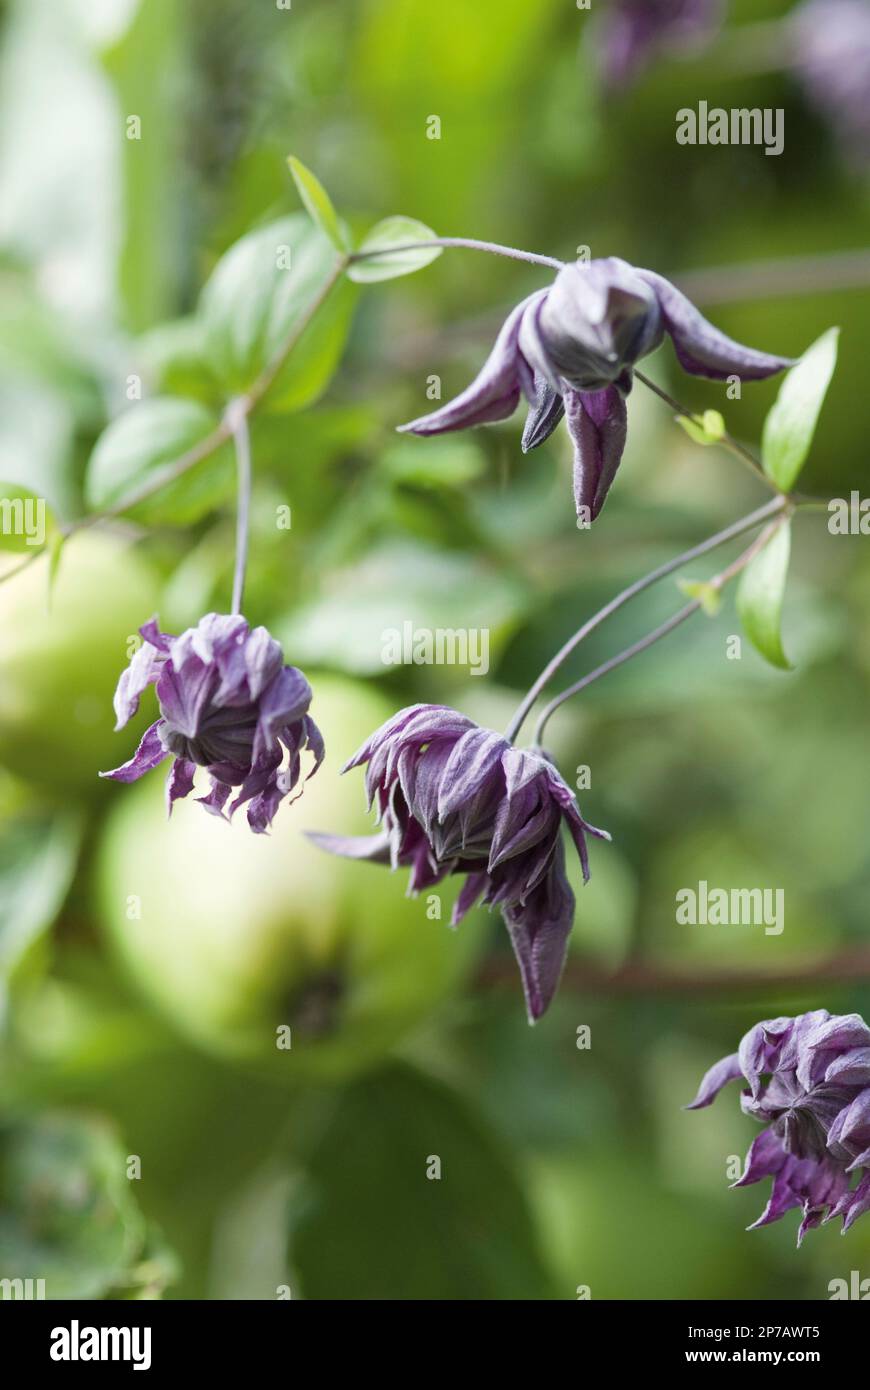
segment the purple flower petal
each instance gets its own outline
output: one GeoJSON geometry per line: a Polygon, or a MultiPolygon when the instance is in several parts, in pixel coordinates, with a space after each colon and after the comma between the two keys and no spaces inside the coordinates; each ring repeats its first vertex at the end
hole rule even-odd
{"type": "Polygon", "coordinates": [[[311,687],[302,672],[293,667],[283,667],[263,692],[259,701],[257,726],[252,753],[252,761],[256,763],[275,749],[282,728],[299,720],[305,715],[312,697],[311,687]]]}
{"type": "Polygon", "coordinates": [[[107,778],[126,783],[133,782],[157,766],[168,756],[168,752],[161,741],[160,732],[164,725],[164,721],[159,719],[145,731],[133,757],[117,769],[99,773],[100,777],[107,778]]]}
{"type": "Polygon", "coordinates": [[[329,852],[345,858],[368,861],[383,864],[390,864],[390,837],[385,831],[368,836],[343,836],[317,832],[306,832],[306,837],[321,848],[329,852]]]}
{"type": "Polygon", "coordinates": [[[475,904],[486,886],[487,876],[485,872],[476,872],[468,875],[459,893],[452,912],[450,925],[454,927],[460,923],[475,904]]]}
{"type": "Polygon", "coordinates": [[[812,1030],[806,1039],[805,1046],[810,1049],[836,1049],[870,1047],[870,1030],[860,1015],[854,1013],[847,1015],[830,1017],[812,1030]]]}
{"type": "Polygon", "coordinates": [[[710,1105],[725,1085],[741,1076],[742,1072],[738,1054],[734,1053],[720,1060],[709,1069],[702,1080],[694,1100],[684,1108],[688,1110],[700,1109],[710,1105]]]}
{"type": "Polygon", "coordinates": [[[141,696],[146,688],[157,681],[166,659],[165,654],[145,635],[147,631],[153,631],[157,637],[161,636],[156,629],[156,621],[152,620],[140,630],[143,635],[143,641],[131,658],[129,665],[122,673],[119,679],[113,702],[116,719],[115,728],[117,732],[124,727],[138,710],[141,696]]]}
{"type": "Polygon", "coordinates": [[[429,414],[400,427],[400,431],[424,435],[430,435],[493,422],[509,417],[518,406],[521,390],[517,343],[520,323],[527,306],[541,298],[548,291],[539,291],[516,306],[505,321],[490,355],[481,371],[468,388],[452,401],[429,414]]]}
{"type": "MultiPolygon", "coordinates": [[[[750,1185],[766,1177],[775,1175],[786,1162],[788,1157],[779,1138],[772,1129],[766,1129],[755,1138],[747,1154],[743,1175],[730,1185],[736,1188],[750,1185]]],[[[727,1062],[736,1062],[736,1056],[723,1060],[727,1062]]],[[[697,1104],[689,1108],[699,1108],[697,1104]]]]}
{"type": "Polygon", "coordinates": [[[744,380],[764,379],[793,365],[794,359],[772,355],[751,349],[733,340],[709,323],[695,306],[667,279],[649,270],[639,270],[639,274],[654,288],[660,306],[666,330],[671,337],[681,366],[689,373],[722,380],[733,374],[744,380]]]}
{"type": "Polygon", "coordinates": [[[181,758],[176,758],[173,762],[168,775],[166,784],[167,806],[167,812],[171,815],[173,804],[176,800],[186,797],[193,788],[196,765],[191,761],[181,758]]]}
{"type": "Polygon", "coordinates": [[[760,1084],[762,1075],[774,1070],[781,1049],[789,1037],[794,1026],[794,1020],[786,1017],[763,1021],[750,1030],[742,1039],[738,1051],[742,1072],[749,1084],[752,1096],[757,1098],[761,1088],[760,1084]]]}
{"type": "Polygon", "coordinates": [[[212,633],[214,659],[221,681],[214,695],[215,703],[222,706],[246,705],[258,701],[265,688],[275,680],[282,668],[283,658],[280,646],[262,626],[250,631],[242,619],[212,633]]]}
{"type": "Polygon", "coordinates": [[[564,965],[568,940],[573,923],[575,900],[564,871],[564,853],[558,841],[552,871],[525,903],[502,906],[502,912],[520,970],[529,1020],[532,1024],[543,1015],[555,994],[564,965]]]}
{"type": "Polygon", "coordinates": [[[204,797],[197,798],[198,803],[203,806],[206,811],[227,821],[228,817],[224,814],[224,808],[232,790],[232,785],[212,777],[212,784],[209,793],[204,797]]]}
{"type": "Polygon", "coordinates": [[[825,1082],[838,1084],[870,1086],[870,1047],[857,1047],[836,1055],[825,1070],[825,1082]]]}
{"type": "Polygon", "coordinates": [[[522,452],[526,453],[542,444],[552,433],[564,415],[564,404],[561,393],[555,389],[541,375],[535,375],[535,398],[528,411],[521,443],[522,452]]]}
{"type": "Polygon", "coordinates": [[[626,440],[627,416],[624,398],[615,386],[605,390],[587,393],[566,391],[564,396],[567,425],[574,444],[574,496],[578,516],[588,515],[589,520],[594,520],[600,512],[621,460],[626,440]]]}
{"type": "Polygon", "coordinates": [[[841,1198],[833,1214],[844,1216],[842,1232],[844,1235],[859,1217],[870,1210],[870,1171],[861,1180],[855,1189],[841,1198]]]}
{"type": "Polygon", "coordinates": [[[491,730],[473,727],[462,735],[453,746],[443,771],[437,791],[437,815],[442,819],[454,812],[462,803],[478,795],[482,786],[500,762],[502,753],[509,747],[503,737],[491,730]]]}

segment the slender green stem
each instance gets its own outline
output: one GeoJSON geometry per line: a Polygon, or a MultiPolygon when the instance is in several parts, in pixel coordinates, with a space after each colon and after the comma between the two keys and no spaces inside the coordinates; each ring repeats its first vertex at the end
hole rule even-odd
{"type": "Polygon", "coordinates": [[[626,588],[582,625],[554,656],[535,681],[516,712],[505,737],[511,742],[515,738],[540,693],[580,643],[602,623],[632,598],[695,559],[760,525],[788,506],[786,497],[778,496],[759,509],[660,566],[626,588]]]}
{"type": "MultiPolygon", "coordinates": [[[[542,711],[536,724],[533,742],[535,746],[541,746],[546,725],[551,717],[561,705],[605,675],[643,652],[674,630],[702,608],[702,600],[693,600],[654,630],[577,681],[550,701],[542,711]]],[[[708,582],[708,588],[719,591],[734,577],[742,571],[751,560],[769,541],[786,518],[786,512],[784,508],[782,514],[773,521],[734,562],[708,582]]]]}
{"type": "Polygon", "coordinates": [[[241,613],[242,609],[248,555],[250,510],[252,479],[250,440],[247,411],[241,402],[237,400],[232,402],[226,413],[235,443],[238,483],[236,550],[231,613],[235,615],[241,613]]]}
{"type": "Polygon", "coordinates": [[[483,240],[457,237],[438,237],[436,238],[352,253],[349,257],[350,264],[380,256],[392,255],[408,251],[442,247],[448,248],[452,247],[478,250],[558,270],[562,269],[565,263],[558,259],[483,240]]]}

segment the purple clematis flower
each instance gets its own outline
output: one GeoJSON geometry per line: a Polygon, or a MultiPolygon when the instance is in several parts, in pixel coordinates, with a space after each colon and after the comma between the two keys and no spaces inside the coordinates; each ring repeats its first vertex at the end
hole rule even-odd
{"type": "Polygon", "coordinates": [[[574,842],[586,881],[589,877],[586,833],[607,839],[611,837],[583,820],[572,791],[542,753],[516,749],[503,737],[445,706],[421,704],[403,709],[373,734],[342,771],[367,763],[366,782],[370,808],[374,803],[381,831],[369,837],[310,836],[320,846],[338,855],[411,868],[409,891],[414,894],[452,874],[468,875],[455,904],[451,925],[457,925],[478,899],[501,909],[520,968],[530,1022],[539,1018],[551,1002],[561,973],[576,902],[566,877],[561,825],[565,823],[574,842]]]}
{"type": "Polygon", "coordinates": [[[610,0],[601,21],[599,44],[604,75],[609,84],[623,86],[631,82],[659,54],[691,55],[700,51],[717,33],[724,11],[724,0],[610,0]]]}
{"type": "Polygon", "coordinates": [[[164,634],[153,618],[140,629],[144,641],[119,679],[114,702],[118,730],[136,713],[142,692],[155,683],[161,717],[147,729],[133,758],[119,768],[99,775],[124,782],[134,781],[169,757],[173,758],[167,782],[168,807],[192,790],[197,765],[210,773],[211,791],[198,799],[209,812],[221,816],[234,788],[239,788],[225,818],[246,802],[249,827],[258,834],[267,831],[281,802],[295,787],[301,775],[301,753],[307,748],[315,756],[311,777],[324,759],[324,745],[319,730],[307,712],[313,692],[300,670],[284,665],[281,647],[262,626],[252,630],[241,616],[209,614],[179,636],[164,634]]]}
{"type": "Polygon", "coordinates": [[[749,1085],[741,1094],[741,1108],[765,1126],[748,1151],[744,1173],[733,1186],[745,1186],[772,1175],[772,1192],[765,1210],[749,1230],[771,1223],[793,1208],[802,1207],[803,1217],[798,1234],[798,1246],[808,1230],[832,1218],[843,1217],[843,1233],[870,1208],[870,1029],[858,1014],[833,1016],[821,1009],[792,1018],[782,1017],[758,1023],[743,1038],[736,1053],[721,1060],[708,1071],[689,1110],[708,1106],[729,1081],[743,1077],[749,1085]],[[852,1174],[859,1174],[853,1188],[852,1174]]]}
{"type": "Polygon", "coordinates": [[[672,283],[652,271],[635,268],[617,257],[567,264],[557,275],[553,285],[526,298],[510,313],[480,374],[461,395],[432,413],[400,428],[423,436],[501,420],[511,415],[524,395],[530,404],[522,444],[524,452],[544,442],[564,414],[575,449],[574,488],[578,516],[591,521],[599,514],[623,454],[627,423],[625,398],[631,389],[634,365],[660,345],[666,333],[672,338],[681,366],[690,373],[720,380],[734,374],[746,380],[762,379],[790,366],[791,359],[773,356],[744,347],[714,328],[672,283]]]}

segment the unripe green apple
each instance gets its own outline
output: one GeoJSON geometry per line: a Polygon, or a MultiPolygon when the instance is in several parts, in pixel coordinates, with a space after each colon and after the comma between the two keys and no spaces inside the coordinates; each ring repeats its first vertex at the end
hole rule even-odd
{"type": "MultiPolygon", "coordinates": [[[[87,533],[70,539],[64,548],[53,587],[49,592],[47,561],[40,559],[0,586],[0,764],[25,779],[62,789],[101,791],[98,772],[121,762],[111,702],[119,675],[129,660],[128,641],[157,608],[158,582],[141,556],[128,542],[106,534],[87,533]]],[[[130,729],[133,743],[143,727],[141,718],[130,729]]]]}
{"type": "Polygon", "coordinates": [[[325,736],[327,759],[297,802],[282,804],[269,835],[252,835],[241,811],[231,825],[211,816],[191,798],[177,803],[168,822],[159,769],[134,786],[119,787],[97,859],[99,912],[110,940],[137,986],[182,1032],[205,1049],[234,1059],[259,1061],[290,1079],[343,1077],[378,1061],[415,1025],[461,985],[483,933],[471,919],[457,932],[447,928],[456,885],[442,885],[414,900],[405,896],[406,870],[392,875],[386,866],[336,859],[307,840],[304,829],[371,834],[361,770],[339,776],[342,763],[394,710],[382,697],[359,683],[333,677],[313,677],[312,714],[325,736]]]}

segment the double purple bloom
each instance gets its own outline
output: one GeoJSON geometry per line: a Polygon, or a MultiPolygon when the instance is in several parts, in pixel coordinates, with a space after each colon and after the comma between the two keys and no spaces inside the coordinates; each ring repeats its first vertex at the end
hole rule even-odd
{"type": "Polygon", "coordinates": [[[681,365],[689,373],[718,380],[735,374],[744,380],[762,379],[786,368],[791,361],[742,346],[713,327],[672,283],[652,271],[635,268],[617,257],[566,264],[549,289],[538,291],[520,303],[509,315],[479,376],[459,397],[430,414],[400,428],[417,434],[431,435],[505,419],[513,413],[523,395],[530,404],[521,447],[526,451],[546,441],[564,414],[575,447],[574,490],[578,515],[591,521],[599,514],[623,454],[627,424],[625,399],[632,386],[634,365],[660,345],[666,333],[672,338],[681,365]]]}
{"type": "Polygon", "coordinates": [[[114,701],[118,730],[136,713],[142,692],[154,683],[161,715],[146,731],[133,758],[119,768],[99,775],[124,782],[134,781],[169,757],[173,759],[167,783],[168,807],[192,791],[196,767],[204,767],[210,775],[210,792],[199,799],[208,811],[221,816],[235,787],[239,789],[228,809],[228,816],[246,802],[249,827],[258,834],[267,831],[282,799],[292,791],[301,776],[301,753],[307,748],[315,758],[312,776],[324,758],[323,739],[308,712],[312,691],[300,670],[284,665],[281,647],[262,626],[252,630],[241,616],[209,614],[178,637],[161,632],[154,618],[139,629],[144,641],[119,679],[114,701]]]}
{"type": "Polygon", "coordinates": [[[741,1108],[765,1126],[748,1151],[744,1174],[733,1186],[746,1186],[771,1175],[773,1184],[769,1203],[750,1230],[771,1223],[798,1206],[804,1214],[798,1233],[798,1245],[808,1230],[835,1217],[843,1217],[843,1232],[870,1208],[870,1029],[858,1014],[834,1016],[821,1009],[792,1018],[782,1017],[758,1023],[743,1038],[737,1052],[711,1067],[689,1109],[707,1107],[729,1081],[744,1077],[749,1087],[741,1093],[741,1108]]]}
{"type": "Polygon", "coordinates": [[[500,735],[445,706],[421,704],[403,709],[379,729],[348,762],[343,771],[365,764],[369,807],[375,806],[381,830],[370,837],[311,836],[324,849],[346,857],[411,868],[409,892],[416,893],[455,873],[468,875],[453,910],[452,925],[457,925],[477,901],[500,906],[520,968],[530,1021],[542,1016],[558,987],[576,902],[566,876],[561,827],[565,823],[577,849],[585,880],[589,877],[586,833],[610,839],[583,819],[572,791],[542,754],[516,748],[500,735]]]}

